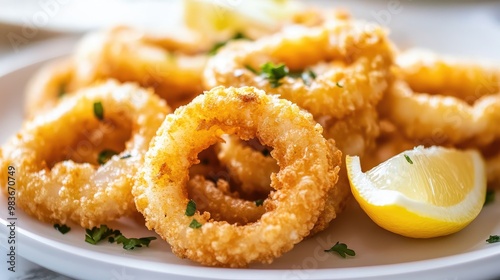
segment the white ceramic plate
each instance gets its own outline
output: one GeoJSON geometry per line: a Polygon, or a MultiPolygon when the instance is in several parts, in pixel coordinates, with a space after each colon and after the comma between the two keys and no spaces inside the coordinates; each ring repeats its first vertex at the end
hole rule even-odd
{"type": "MultiPolygon", "coordinates": [[[[126,252],[119,245],[105,243],[95,246],[84,242],[84,230],[74,225],[67,235],[62,235],[50,225],[42,223],[24,214],[22,210],[16,209],[16,222],[17,254],[33,262],[65,275],[84,279],[276,279],[489,279],[500,276],[500,243],[488,244],[484,241],[492,234],[500,234],[500,193],[497,193],[496,203],[487,206],[473,223],[461,232],[448,237],[420,240],[405,238],[380,229],[354,203],[324,232],[297,245],[294,249],[278,259],[271,265],[253,265],[246,269],[230,269],[202,267],[190,261],[180,259],[172,254],[167,243],[161,240],[153,241],[150,247],[126,252]],[[323,252],[338,241],[343,242],[356,251],[356,256],[345,259],[323,252]]],[[[1,122],[0,143],[4,142],[20,128],[23,115],[23,90],[27,81],[44,62],[69,53],[75,41],[71,39],[46,43],[0,62],[0,118],[1,122]]],[[[133,237],[156,236],[154,232],[149,232],[139,221],[121,220],[108,226],[121,230],[127,236],[133,237]]],[[[0,198],[0,229],[2,246],[6,246],[8,229],[6,196],[2,194],[0,198]]],[[[3,169],[0,176],[7,176],[3,169]]]]}

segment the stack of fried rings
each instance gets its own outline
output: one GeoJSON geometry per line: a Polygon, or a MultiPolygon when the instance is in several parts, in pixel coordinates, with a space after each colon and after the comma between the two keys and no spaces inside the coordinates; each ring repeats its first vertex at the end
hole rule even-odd
{"type": "MultiPolygon", "coordinates": [[[[209,60],[204,72],[205,87],[210,88],[217,85],[232,86],[255,86],[271,94],[276,94],[295,103],[312,114],[317,121],[327,117],[329,125],[357,115],[361,111],[371,110],[371,112],[362,114],[370,117],[358,119],[359,127],[376,127],[378,117],[374,107],[381,99],[391,80],[390,70],[393,63],[393,49],[384,30],[380,27],[359,21],[349,20],[330,20],[322,26],[313,27],[293,26],[279,33],[251,42],[234,42],[229,44],[214,57],[209,60]],[[251,69],[257,69],[267,62],[283,63],[293,72],[310,69],[317,73],[315,78],[308,82],[301,78],[285,77],[279,81],[280,85],[276,87],[266,79],[251,69]]],[[[360,132],[364,142],[356,153],[361,155],[364,149],[373,145],[374,140],[378,135],[377,128],[360,132]]]]}
{"type": "Polygon", "coordinates": [[[117,27],[105,31],[89,34],[79,43],[75,55],[71,58],[58,61],[47,66],[35,76],[28,87],[25,107],[26,113],[29,117],[49,109],[55,105],[60,95],[74,92],[81,88],[109,78],[116,79],[121,82],[135,82],[144,87],[150,87],[173,108],[187,103],[202,91],[201,78],[207,57],[205,50],[200,47],[198,34],[193,32],[183,32],[182,37],[178,37],[165,35],[161,36],[126,27],[117,27]]]}
{"type": "Polygon", "coordinates": [[[488,178],[489,183],[498,183],[500,171],[500,154],[496,153],[500,136],[500,130],[498,126],[500,122],[500,68],[490,65],[480,64],[462,59],[440,56],[428,51],[413,49],[399,55],[397,61],[400,72],[399,80],[395,81],[381,104],[380,109],[384,117],[394,124],[413,144],[440,145],[455,146],[461,148],[477,148],[482,150],[487,162],[488,178]]]}
{"type": "MultiPolygon", "coordinates": [[[[27,213],[45,222],[65,224],[71,221],[76,222],[87,229],[135,212],[135,207],[131,191],[135,176],[152,137],[170,110],[165,103],[152,93],[131,84],[120,85],[111,81],[101,85],[84,89],[63,100],[49,112],[25,123],[21,131],[0,150],[1,159],[0,166],[5,171],[9,165],[23,171],[17,173],[16,184],[17,204],[27,213]],[[104,164],[98,165],[99,153],[106,150],[117,152],[104,164]],[[95,115],[94,104],[102,104],[102,119],[95,115]]],[[[0,184],[7,187],[6,176],[1,176],[0,184]]]]}
{"type": "Polygon", "coordinates": [[[308,235],[324,209],[328,194],[335,186],[339,169],[341,153],[321,135],[321,126],[315,123],[311,115],[290,102],[250,87],[230,88],[217,87],[195,98],[191,103],[168,116],[153,139],[133,190],[137,208],[145,216],[147,228],[153,229],[171,244],[174,254],[208,265],[240,267],[255,261],[268,263],[290,249],[308,235]],[[223,221],[211,221],[209,213],[196,212],[193,216],[186,216],[186,207],[189,201],[186,190],[189,167],[198,162],[197,156],[201,151],[218,142],[223,134],[232,134],[246,140],[256,137],[262,144],[273,148],[271,153],[280,167],[279,173],[272,174],[271,186],[274,190],[264,202],[265,212],[257,222],[240,226],[223,221]],[[195,219],[202,227],[189,227],[195,219]]]}
{"type": "Polygon", "coordinates": [[[485,147],[500,137],[500,130],[497,125],[500,121],[500,69],[471,63],[467,61],[439,56],[431,53],[418,51],[409,51],[398,58],[402,79],[393,84],[384,100],[383,111],[390,120],[400,128],[409,139],[420,139],[424,142],[435,145],[457,145],[467,147],[485,147]],[[426,80],[422,77],[427,74],[431,75],[426,80]],[[424,93],[414,92],[415,88],[424,93]]]}

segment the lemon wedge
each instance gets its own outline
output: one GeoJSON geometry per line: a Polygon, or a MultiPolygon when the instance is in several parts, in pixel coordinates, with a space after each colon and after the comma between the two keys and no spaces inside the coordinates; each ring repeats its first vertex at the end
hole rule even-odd
{"type": "Polygon", "coordinates": [[[209,37],[222,38],[233,35],[238,32],[243,32],[246,36],[257,37],[274,32],[280,27],[284,20],[291,18],[294,13],[300,10],[302,6],[298,1],[280,0],[252,1],[235,0],[227,1],[201,0],[184,0],[184,23],[189,27],[200,31],[209,37]]]}
{"type": "Polygon", "coordinates": [[[355,156],[346,156],[346,166],[353,195],[361,207],[374,222],[384,229],[404,236],[418,238],[428,238],[452,234],[462,229],[475,219],[481,210],[485,200],[487,180],[484,161],[481,155],[476,151],[471,150],[465,151],[440,147],[433,147],[425,148],[420,146],[395,156],[366,172],[362,172],[359,158],[355,156]]]}

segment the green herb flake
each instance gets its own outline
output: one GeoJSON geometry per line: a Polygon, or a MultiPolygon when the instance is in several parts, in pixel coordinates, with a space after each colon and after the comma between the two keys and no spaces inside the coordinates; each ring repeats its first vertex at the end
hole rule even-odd
{"type": "Polygon", "coordinates": [[[197,229],[202,227],[202,224],[200,223],[195,219],[193,219],[189,225],[190,228],[197,229]]]}
{"type": "Polygon", "coordinates": [[[98,158],[97,160],[100,165],[102,165],[109,161],[113,156],[118,154],[118,153],[112,150],[106,149],[99,153],[98,158]]]}
{"type": "Polygon", "coordinates": [[[152,237],[134,238],[127,238],[122,235],[120,235],[113,239],[113,242],[115,242],[118,244],[123,244],[123,249],[128,250],[132,250],[136,248],[139,248],[144,246],[149,247],[150,242],[157,239],[156,237],[152,237]]]}
{"type": "Polygon", "coordinates": [[[208,55],[212,56],[216,54],[219,50],[221,48],[227,44],[227,42],[218,42],[214,44],[212,48],[208,51],[208,55]]]}
{"type": "Polygon", "coordinates": [[[66,86],[65,84],[61,84],[58,89],[58,93],[57,97],[59,98],[63,97],[66,93],[66,86]]]}
{"type": "Polygon", "coordinates": [[[98,101],[99,102],[94,102],[93,106],[94,112],[95,117],[100,120],[103,120],[104,118],[104,111],[103,107],[102,102],[98,101]]]}
{"type": "Polygon", "coordinates": [[[488,239],[485,241],[488,243],[495,243],[500,242],[500,236],[498,235],[490,235],[488,239]]]}
{"type": "Polygon", "coordinates": [[[413,162],[409,156],[405,154],[404,155],[404,156],[407,162],[411,164],[413,164],[413,162]]]}
{"type": "Polygon", "coordinates": [[[208,55],[212,56],[216,54],[219,50],[221,48],[227,44],[230,41],[244,39],[249,39],[241,32],[237,32],[233,37],[226,41],[219,42],[215,43],[213,47],[208,51],[208,55]]]}
{"type": "Polygon", "coordinates": [[[259,73],[256,69],[249,65],[244,65],[245,68],[255,74],[258,75],[259,73]]]}
{"type": "Polygon", "coordinates": [[[343,88],[343,84],[342,86],[339,82],[336,82],[336,86],[340,88],[343,88]]]}
{"type": "Polygon", "coordinates": [[[264,199],[257,199],[259,200],[255,200],[255,205],[258,207],[263,205],[264,199]]]}
{"type": "Polygon", "coordinates": [[[121,156],[120,159],[127,159],[132,157],[132,155],[128,154],[121,156]]]}
{"type": "Polygon", "coordinates": [[[334,246],[327,250],[324,250],[324,252],[327,252],[336,253],[342,257],[342,258],[346,258],[346,255],[353,256],[355,256],[355,251],[351,249],[348,248],[346,244],[337,242],[336,243],[334,246]]]}
{"type": "Polygon", "coordinates": [[[185,215],[190,217],[194,215],[196,211],[196,205],[195,201],[191,199],[187,204],[186,210],[185,211],[185,215]]]}
{"type": "Polygon", "coordinates": [[[483,206],[491,203],[494,202],[495,198],[495,192],[492,190],[487,190],[485,198],[485,201],[483,206]]]}
{"type": "Polygon", "coordinates": [[[281,79],[285,77],[289,74],[289,70],[284,63],[274,65],[276,64],[269,62],[264,64],[261,67],[261,76],[268,80],[272,88],[276,88],[282,85],[280,81],[281,79]]]}
{"type": "Polygon", "coordinates": [[[101,225],[100,227],[94,227],[91,229],[86,229],[85,243],[86,242],[95,245],[101,241],[113,235],[116,236],[121,234],[119,230],[114,230],[109,228],[105,225],[101,225]]]}
{"type": "Polygon", "coordinates": [[[304,82],[305,85],[310,86],[314,80],[315,80],[317,76],[313,71],[309,69],[301,73],[301,77],[304,82]]]}
{"type": "Polygon", "coordinates": [[[60,225],[58,224],[54,224],[54,228],[58,230],[60,233],[64,234],[68,233],[71,229],[71,228],[64,224],[60,225]]]}
{"type": "Polygon", "coordinates": [[[127,250],[132,250],[136,248],[145,246],[149,248],[150,241],[158,239],[155,237],[131,238],[126,237],[118,230],[114,230],[109,228],[105,225],[101,225],[100,227],[95,227],[91,229],[86,229],[85,242],[95,245],[100,242],[106,239],[111,243],[123,244],[123,248],[127,250]]]}

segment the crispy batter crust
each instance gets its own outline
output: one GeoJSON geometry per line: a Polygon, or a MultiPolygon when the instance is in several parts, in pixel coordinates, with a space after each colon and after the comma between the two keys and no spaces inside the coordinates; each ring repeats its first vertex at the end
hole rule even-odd
{"type": "Polygon", "coordinates": [[[167,117],[151,144],[133,190],[137,207],[146,217],[148,228],[153,229],[171,244],[173,252],[179,256],[188,258],[206,265],[240,267],[256,261],[268,263],[290,249],[308,235],[324,209],[327,195],[336,183],[340,160],[340,152],[332,147],[321,135],[321,127],[314,122],[311,115],[290,102],[267,95],[262,91],[250,87],[230,88],[217,87],[194,99],[189,105],[180,108],[167,117]],[[281,171],[271,177],[271,185],[274,190],[265,203],[266,213],[256,222],[241,226],[230,224],[224,221],[211,221],[209,217],[198,212],[192,218],[185,215],[188,198],[186,187],[189,167],[196,162],[198,153],[220,140],[221,134],[234,134],[246,140],[256,137],[262,144],[273,148],[272,155],[278,162],[281,171]],[[201,228],[189,228],[193,218],[202,224],[201,228]]]}

